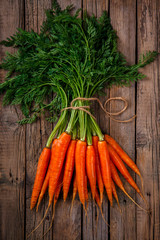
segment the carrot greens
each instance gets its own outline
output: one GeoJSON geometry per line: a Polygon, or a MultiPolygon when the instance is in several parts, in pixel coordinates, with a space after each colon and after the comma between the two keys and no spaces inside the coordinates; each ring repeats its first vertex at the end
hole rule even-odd
{"type": "MultiPolygon", "coordinates": [[[[138,72],[139,68],[144,66],[154,60],[157,54],[156,52],[148,52],[139,60],[138,64],[129,66],[126,61],[124,56],[117,50],[117,36],[111,25],[107,12],[103,12],[102,16],[98,20],[94,15],[90,17],[85,12],[83,20],[78,17],[79,10],[73,15],[70,14],[73,6],[69,6],[63,11],[55,0],[52,9],[46,11],[46,20],[43,24],[39,33],[32,31],[28,32],[18,28],[16,33],[6,40],[0,43],[8,47],[13,47],[18,50],[13,54],[7,53],[0,66],[2,68],[8,71],[4,82],[0,86],[0,93],[6,92],[3,101],[4,105],[12,104],[13,105],[20,105],[22,111],[25,117],[18,123],[22,124],[35,122],[34,121],[47,111],[50,115],[46,119],[51,122],[56,121],[63,107],[63,100],[58,88],[61,88],[65,91],[69,105],[71,100],[77,97],[90,97],[104,88],[104,86],[108,87],[114,84],[119,85],[127,85],[131,82],[136,81],[145,77],[143,74],[138,72]]],[[[84,113],[80,113],[80,118],[83,118],[84,113]]]]}

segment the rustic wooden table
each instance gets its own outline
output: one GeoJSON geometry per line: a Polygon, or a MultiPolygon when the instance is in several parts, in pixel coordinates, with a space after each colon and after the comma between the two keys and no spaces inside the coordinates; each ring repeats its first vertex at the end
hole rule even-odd
{"type": "MultiPolygon", "coordinates": [[[[44,239],[65,240],[105,240],[109,239],[114,240],[135,240],[160,239],[160,198],[159,133],[159,79],[160,69],[158,58],[155,62],[146,67],[143,71],[148,77],[140,82],[129,87],[122,88],[114,87],[110,90],[106,90],[106,97],[101,98],[102,101],[109,97],[120,96],[125,97],[129,102],[129,107],[122,117],[123,118],[137,114],[136,120],[127,124],[111,122],[100,110],[96,104],[95,106],[97,119],[103,131],[108,133],[118,141],[135,161],[140,169],[143,176],[145,196],[152,211],[150,216],[136,207],[122,192],[118,190],[122,212],[121,215],[115,202],[111,209],[105,196],[103,206],[103,212],[106,219],[110,225],[110,230],[98,213],[95,204],[89,202],[88,215],[86,218],[77,198],[74,204],[72,212],[70,215],[71,197],[64,204],[62,199],[58,202],[55,217],[55,221],[52,229],[44,239]]],[[[19,126],[16,122],[21,117],[21,113],[18,107],[2,107],[1,103],[0,112],[0,172],[1,183],[0,192],[0,240],[9,240],[13,239],[18,240],[25,239],[27,234],[39,223],[45,211],[47,204],[47,195],[38,213],[29,209],[31,193],[34,180],[38,157],[53,127],[43,119],[31,125],[19,126]]],[[[146,50],[155,50],[160,51],[160,1],[156,0],[151,1],[146,0],[73,0],[59,0],[60,5],[64,7],[69,4],[74,4],[76,8],[86,9],[90,14],[94,13],[96,16],[100,16],[103,10],[108,10],[113,26],[117,31],[119,38],[119,49],[125,54],[128,62],[134,64],[137,60],[142,52],[146,52],[146,50]]],[[[17,26],[28,30],[33,29],[38,32],[41,24],[45,17],[44,9],[51,7],[51,0],[0,0],[0,40],[5,39],[16,31],[17,26]]],[[[47,216],[42,226],[33,234],[31,239],[41,239],[41,237],[48,227],[51,221],[51,210],[47,216]]],[[[144,206],[143,202],[126,183],[126,188],[130,194],[140,205],[144,206]]],[[[8,49],[0,47],[0,57],[2,58],[8,49]]],[[[111,111],[117,110],[118,103],[111,103],[111,111]]],[[[131,173],[139,185],[140,179],[131,173]]],[[[1,81],[3,81],[5,72],[1,71],[1,81]]]]}

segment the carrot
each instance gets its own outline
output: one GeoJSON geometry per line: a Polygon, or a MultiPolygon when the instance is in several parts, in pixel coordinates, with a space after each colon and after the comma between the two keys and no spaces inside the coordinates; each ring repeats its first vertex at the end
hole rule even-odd
{"type": "Polygon", "coordinates": [[[62,171],[59,179],[58,182],[55,192],[54,197],[54,203],[53,207],[55,208],[55,206],[58,200],[61,189],[63,182],[63,171],[62,171]]]}
{"type": "Polygon", "coordinates": [[[101,214],[103,219],[107,226],[108,224],[109,228],[110,226],[107,221],[106,221],[103,213],[100,199],[99,194],[97,190],[97,188],[95,194],[95,199],[97,203],[98,207],[99,206],[101,214]]]}
{"type": "Polygon", "coordinates": [[[126,168],[123,162],[119,156],[116,152],[112,147],[110,144],[107,144],[110,156],[112,161],[124,177],[133,188],[138,192],[140,196],[144,199],[143,195],[141,194],[140,190],[135,182],[126,168]]]}
{"type": "Polygon", "coordinates": [[[37,204],[36,211],[38,211],[39,206],[47,189],[49,182],[49,171],[48,169],[47,174],[44,181],[41,191],[40,195],[39,196],[38,203],[37,204]]]}
{"type": "Polygon", "coordinates": [[[87,179],[88,181],[87,176],[85,172],[85,200],[87,203],[87,209],[88,207],[88,194],[87,181],[87,179]]]}
{"type": "Polygon", "coordinates": [[[120,208],[118,196],[116,190],[115,184],[114,183],[112,179],[111,183],[112,187],[112,191],[115,198],[117,202],[119,208],[120,208]]]}
{"type": "Polygon", "coordinates": [[[54,200],[53,209],[53,213],[51,223],[48,229],[44,234],[42,238],[49,232],[52,227],[55,213],[55,206],[58,200],[62,185],[63,179],[63,169],[62,171],[59,178],[57,186],[55,191],[54,200]]]}
{"type": "Polygon", "coordinates": [[[116,168],[112,161],[110,162],[111,174],[113,180],[122,191],[124,191],[124,187],[122,182],[119,176],[116,168]]]}
{"type": "Polygon", "coordinates": [[[93,199],[95,198],[96,186],[96,160],[95,151],[93,145],[89,145],[87,146],[86,157],[86,168],[87,176],[89,180],[90,185],[93,199]]]}
{"type": "Polygon", "coordinates": [[[78,189],[76,178],[76,174],[75,174],[73,182],[73,196],[72,200],[73,202],[75,198],[77,193],[78,189]]]}
{"type": "Polygon", "coordinates": [[[102,176],[103,180],[105,186],[109,201],[110,201],[111,207],[112,205],[112,194],[111,181],[111,177],[110,162],[110,158],[107,146],[107,143],[104,141],[98,141],[98,148],[100,160],[102,176]]]}
{"type": "Polygon", "coordinates": [[[104,187],[101,171],[99,158],[98,149],[98,143],[99,139],[98,136],[93,136],[92,139],[92,143],[94,147],[95,151],[96,159],[96,176],[98,184],[100,195],[100,200],[102,204],[103,199],[103,195],[104,187]]]}
{"type": "Polygon", "coordinates": [[[141,176],[140,172],[138,168],[134,162],[123,150],[119,145],[113,138],[106,134],[105,135],[105,139],[114,149],[118,154],[123,161],[136,173],[140,176],[141,176]]]}
{"type": "Polygon", "coordinates": [[[112,178],[116,184],[125,194],[133,203],[141,209],[147,212],[149,212],[143,208],[138,204],[135,202],[133,198],[131,198],[131,197],[126,191],[120,178],[117,171],[115,166],[112,161],[110,162],[111,172],[112,178]]]}
{"type": "Polygon", "coordinates": [[[72,179],[73,173],[75,162],[75,152],[77,140],[71,140],[71,142],[68,148],[67,153],[65,167],[63,179],[63,197],[64,201],[66,200],[68,193],[70,185],[71,179],[72,179]]]}
{"type": "Polygon", "coordinates": [[[85,167],[86,149],[86,142],[79,140],[77,142],[75,154],[75,159],[76,173],[76,177],[78,189],[79,196],[80,200],[83,205],[83,206],[85,210],[85,195],[86,197],[85,188],[85,171],[85,167]]]}
{"type": "MultiPolygon", "coordinates": [[[[50,162],[46,176],[44,181],[42,187],[39,197],[37,205],[36,211],[38,211],[38,208],[40,204],[47,189],[49,182],[50,169],[51,161],[50,162]]],[[[58,140],[59,139],[54,139],[53,144],[52,142],[51,155],[55,154],[54,153],[55,147],[58,140]]]]}
{"type": "Polygon", "coordinates": [[[37,171],[36,175],[32,192],[32,193],[31,201],[30,206],[31,211],[34,207],[37,201],[39,194],[41,190],[42,186],[45,176],[48,165],[50,159],[51,151],[50,149],[45,147],[42,152],[39,158],[38,164],[37,171]]]}
{"type": "Polygon", "coordinates": [[[73,203],[74,201],[78,190],[76,178],[76,174],[75,172],[73,183],[73,192],[72,201],[70,213],[71,213],[73,207],[73,203]]]}
{"type": "MultiPolygon", "coordinates": [[[[39,205],[48,186],[49,180],[49,172],[51,161],[50,162],[48,169],[47,174],[45,178],[45,180],[42,187],[41,192],[39,197],[37,206],[36,211],[38,211],[38,209],[39,205]]],[[[48,204],[48,206],[43,217],[41,221],[32,231],[27,237],[27,239],[29,238],[32,233],[36,231],[43,222],[46,216],[50,206],[48,204]]],[[[54,149],[56,144],[58,140],[59,139],[55,139],[53,142],[51,152],[52,156],[53,155],[54,149]]]]}
{"type": "MultiPolygon", "coordinates": [[[[141,180],[142,191],[144,195],[143,179],[139,170],[137,166],[134,162],[126,153],[114,139],[110,136],[106,134],[105,135],[105,139],[114,149],[118,154],[123,161],[137,174],[138,174],[141,180]]],[[[147,201],[144,198],[145,202],[147,201]]]]}
{"type": "Polygon", "coordinates": [[[54,139],[52,144],[51,151],[51,156],[54,152],[56,143],[57,143],[58,139],[54,139]]]}
{"type": "Polygon", "coordinates": [[[55,147],[55,148],[54,152],[51,157],[50,173],[49,182],[49,206],[51,205],[53,198],[53,196],[55,192],[57,185],[58,180],[63,166],[64,158],[65,160],[65,155],[71,139],[71,136],[68,134],[64,132],[63,132],[59,138],[55,147]]]}

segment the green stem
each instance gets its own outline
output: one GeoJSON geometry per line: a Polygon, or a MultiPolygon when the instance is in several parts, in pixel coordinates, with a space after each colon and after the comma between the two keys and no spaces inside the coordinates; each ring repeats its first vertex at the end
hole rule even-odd
{"type": "Polygon", "coordinates": [[[88,123],[87,130],[87,143],[88,145],[92,145],[92,137],[90,125],[88,123]]]}
{"type": "Polygon", "coordinates": [[[52,142],[54,137],[56,134],[56,133],[60,127],[64,120],[66,115],[66,110],[64,110],[59,119],[55,127],[49,137],[47,142],[46,147],[49,148],[52,142]]]}
{"type": "Polygon", "coordinates": [[[70,120],[67,127],[66,132],[69,134],[71,134],[71,132],[74,126],[76,121],[75,122],[77,112],[75,111],[77,110],[72,110],[70,120]]]}
{"type": "MultiPolygon", "coordinates": [[[[48,139],[46,146],[46,147],[50,147],[50,146],[57,131],[60,127],[62,124],[62,127],[66,116],[67,111],[65,110],[64,110],[61,115],[58,122],[52,132],[48,139]]],[[[58,89],[61,96],[62,101],[62,105],[63,109],[65,107],[67,107],[67,97],[65,92],[62,88],[57,86],[58,89]]]]}
{"type": "MultiPolygon", "coordinates": [[[[83,80],[82,80],[80,72],[78,70],[74,65],[75,64],[73,64],[67,60],[66,59],[62,59],[69,64],[70,64],[77,74],[77,75],[80,80],[81,87],[80,85],[80,88],[82,94],[83,92],[83,80]]],[[[77,84],[77,83],[76,82],[76,84],[77,84]]]]}
{"type": "MultiPolygon", "coordinates": [[[[85,115],[84,111],[79,110],[79,117],[80,131],[80,139],[81,141],[85,141],[86,131],[85,116],[85,115]]],[[[83,106],[83,105],[82,101],[78,101],[79,105],[79,106],[83,106]]]]}
{"type": "Polygon", "coordinates": [[[72,139],[75,140],[76,140],[77,136],[77,129],[75,125],[72,132],[72,139]]]}
{"type": "Polygon", "coordinates": [[[67,117],[67,113],[60,127],[59,128],[57,138],[59,138],[61,134],[65,131],[66,127],[67,117]]]}
{"type": "Polygon", "coordinates": [[[91,120],[92,119],[89,119],[89,123],[91,128],[91,131],[93,136],[97,136],[94,125],[93,124],[91,120]]]}
{"type": "Polygon", "coordinates": [[[98,136],[100,141],[103,141],[104,139],[104,135],[102,133],[100,128],[96,122],[91,116],[90,118],[93,124],[95,131],[98,136]]]}
{"type": "Polygon", "coordinates": [[[77,139],[80,139],[80,128],[78,123],[77,126],[77,139]]]}

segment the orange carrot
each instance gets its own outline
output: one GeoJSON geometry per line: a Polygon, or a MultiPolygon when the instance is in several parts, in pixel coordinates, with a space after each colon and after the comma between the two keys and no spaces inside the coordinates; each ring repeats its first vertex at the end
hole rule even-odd
{"type": "MultiPolygon", "coordinates": [[[[44,181],[42,187],[39,197],[37,205],[36,211],[38,211],[38,208],[40,204],[47,189],[49,182],[49,178],[50,170],[51,160],[50,162],[46,176],[44,181]]],[[[53,144],[52,142],[51,155],[52,155],[54,154],[55,146],[58,140],[59,139],[54,139],[53,144]]]]}
{"type": "Polygon", "coordinates": [[[110,201],[111,207],[112,205],[112,195],[111,178],[110,162],[110,158],[107,146],[107,143],[104,141],[98,141],[98,148],[100,160],[102,176],[103,180],[105,186],[109,201],[110,201]]]}
{"type": "Polygon", "coordinates": [[[41,190],[42,186],[45,176],[48,165],[50,159],[50,155],[51,151],[50,149],[45,147],[42,152],[39,158],[38,164],[37,171],[34,183],[32,194],[30,206],[30,209],[33,209],[37,201],[39,194],[41,190]]]}
{"type": "Polygon", "coordinates": [[[110,162],[111,174],[112,178],[119,188],[123,191],[124,187],[123,188],[123,184],[119,176],[116,168],[112,161],[110,162]]]}
{"type": "Polygon", "coordinates": [[[51,156],[54,152],[56,143],[57,143],[58,139],[54,139],[52,144],[51,151],[51,156]]]}
{"type": "Polygon", "coordinates": [[[62,185],[63,179],[63,171],[62,171],[59,178],[57,186],[55,192],[54,198],[53,211],[52,220],[50,225],[48,229],[44,234],[42,238],[44,238],[45,235],[49,232],[52,227],[55,213],[55,206],[58,200],[62,185]]]}
{"type": "Polygon", "coordinates": [[[105,136],[105,140],[111,145],[118,154],[123,161],[136,173],[140,176],[141,176],[140,172],[138,168],[134,162],[123,150],[119,145],[113,138],[106,134],[105,136]]]}
{"type": "Polygon", "coordinates": [[[100,198],[101,204],[103,200],[103,196],[104,186],[102,177],[100,164],[98,150],[98,143],[99,139],[98,136],[93,136],[92,139],[92,143],[94,147],[95,151],[96,159],[96,176],[98,184],[100,194],[100,198]]]}
{"type": "Polygon", "coordinates": [[[86,158],[86,170],[90,185],[93,199],[95,198],[96,186],[96,160],[95,151],[93,145],[89,145],[88,147],[87,145],[86,158]]]}
{"type": "Polygon", "coordinates": [[[106,221],[104,216],[103,213],[100,199],[99,194],[96,188],[95,199],[96,201],[98,206],[99,206],[102,217],[105,223],[110,227],[110,226],[107,221],[106,221]]]}
{"type": "Polygon", "coordinates": [[[142,198],[143,198],[142,194],[141,194],[140,190],[135,182],[126,168],[123,162],[120,158],[118,154],[116,152],[112,147],[110,144],[107,144],[110,156],[112,161],[124,177],[133,188],[139,193],[142,198]]]}
{"type": "Polygon", "coordinates": [[[44,181],[41,191],[40,195],[39,196],[37,205],[36,210],[37,212],[39,207],[39,206],[47,189],[49,182],[49,171],[48,169],[47,174],[44,181]]]}
{"type": "Polygon", "coordinates": [[[73,187],[73,191],[72,202],[71,206],[70,213],[72,212],[73,204],[74,201],[77,193],[78,189],[76,178],[76,173],[74,174],[73,187]]]}
{"type": "Polygon", "coordinates": [[[88,206],[88,193],[87,182],[88,182],[87,179],[88,181],[87,176],[85,172],[85,200],[87,203],[87,208],[88,206]]]}
{"type": "Polygon", "coordinates": [[[54,206],[53,206],[55,209],[55,206],[58,200],[62,185],[63,181],[63,173],[61,173],[60,178],[59,178],[57,186],[55,191],[54,198],[54,206]]]}
{"type": "Polygon", "coordinates": [[[73,202],[75,198],[77,193],[78,189],[76,178],[76,174],[75,174],[73,182],[73,196],[72,200],[73,202]]]}
{"type": "Polygon", "coordinates": [[[63,197],[64,201],[66,200],[68,193],[70,185],[71,180],[73,175],[73,173],[75,162],[75,152],[77,140],[71,140],[71,142],[68,148],[67,153],[65,165],[65,167],[63,179],[63,197]]]}
{"type": "Polygon", "coordinates": [[[58,180],[63,166],[64,158],[65,160],[65,155],[71,139],[71,136],[68,134],[64,132],[63,132],[59,138],[55,147],[54,154],[51,155],[50,175],[49,180],[49,206],[51,205],[53,198],[53,196],[55,192],[57,185],[58,180]]]}
{"type": "Polygon", "coordinates": [[[145,211],[145,212],[149,212],[143,208],[138,204],[134,201],[134,199],[130,197],[130,196],[126,191],[120,178],[117,171],[115,166],[112,161],[110,162],[111,172],[112,178],[116,184],[125,194],[133,203],[141,209],[145,211]]]}
{"type": "Polygon", "coordinates": [[[76,173],[76,177],[78,189],[79,196],[80,200],[83,205],[83,206],[85,210],[85,173],[85,166],[86,150],[86,142],[79,140],[77,142],[75,154],[75,159],[76,173]]]}
{"type": "Polygon", "coordinates": [[[112,191],[115,198],[119,207],[120,207],[119,202],[118,196],[116,190],[115,184],[114,183],[112,179],[111,183],[112,187],[112,191]]]}

